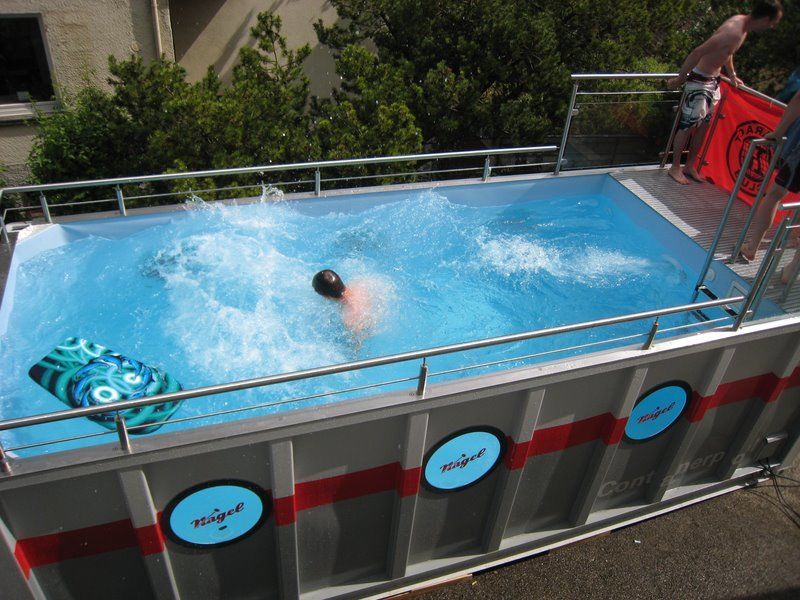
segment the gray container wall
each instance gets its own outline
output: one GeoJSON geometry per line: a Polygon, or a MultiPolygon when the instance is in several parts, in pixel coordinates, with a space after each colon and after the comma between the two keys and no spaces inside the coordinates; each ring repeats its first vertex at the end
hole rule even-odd
{"type": "Polygon", "coordinates": [[[0,575],[11,597],[81,598],[190,598],[365,597],[460,571],[468,571],[641,518],[715,492],[730,490],[759,474],[758,458],[788,465],[800,448],[800,319],[754,324],[739,332],[712,332],[661,342],[649,351],[627,349],[441,384],[431,384],[421,400],[411,390],[252,420],[133,440],[135,453],[124,456],[112,445],[14,461],[13,475],[0,478],[0,575]],[[270,515],[251,535],[223,547],[192,549],[164,537],[163,513],[175,497],[196,485],[219,480],[246,481],[268,491],[270,515]],[[426,455],[449,435],[473,427],[490,427],[502,432],[506,446],[498,466],[472,486],[446,493],[429,488],[421,476],[426,455]],[[632,442],[624,433],[632,408],[647,391],[672,380],[687,383],[692,397],[681,417],[655,438],[632,442]],[[786,432],[788,439],[765,448],[764,436],[786,432]]]}

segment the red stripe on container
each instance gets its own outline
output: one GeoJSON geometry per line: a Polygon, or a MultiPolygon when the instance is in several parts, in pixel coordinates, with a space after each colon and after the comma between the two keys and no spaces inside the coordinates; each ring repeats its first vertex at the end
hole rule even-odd
{"type": "Polygon", "coordinates": [[[714,408],[725,405],[739,402],[758,397],[764,377],[775,377],[771,374],[757,376],[729,383],[720,384],[716,392],[711,397],[708,408],[714,408]]]}
{"type": "Polygon", "coordinates": [[[343,500],[395,489],[400,466],[398,462],[377,467],[318,480],[296,484],[295,489],[296,504],[297,510],[303,510],[343,500]]]}
{"type": "Polygon", "coordinates": [[[627,417],[621,418],[616,418],[612,415],[609,414],[610,419],[606,422],[606,429],[603,436],[603,440],[606,445],[612,445],[619,444],[624,435],[628,419],[627,417]]]}
{"type": "Polygon", "coordinates": [[[506,467],[510,470],[518,469],[523,467],[526,461],[530,444],[530,440],[517,443],[510,437],[506,437],[507,447],[503,461],[506,467]]]}
{"type": "Polygon", "coordinates": [[[17,542],[15,545],[14,554],[17,561],[26,579],[30,577],[31,566],[24,551],[22,546],[17,542]]]}
{"type": "Polygon", "coordinates": [[[773,402],[778,398],[783,390],[794,385],[800,385],[800,375],[794,375],[798,372],[797,368],[790,378],[780,378],[772,373],[755,376],[733,382],[720,384],[715,392],[709,396],[704,397],[694,392],[689,408],[686,413],[686,418],[691,422],[697,422],[703,418],[707,410],[721,406],[755,398],[759,398],[765,402],[773,402]]]}
{"type": "Polygon", "coordinates": [[[26,562],[28,570],[39,566],[76,558],[86,557],[98,554],[135,547],[139,545],[130,520],[129,519],[68,531],[39,536],[18,540],[15,554],[20,561],[20,553],[26,562]]]}
{"type": "Polygon", "coordinates": [[[162,531],[158,523],[151,525],[135,528],[134,532],[138,542],[142,555],[146,556],[163,552],[165,547],[165,539],[162,531]]]}
{"type": "Polygon", "coordinates": [[[273,504],[275,522],[277,526],[287,525],[296,522],[296,515],[295,496],[287,496],[289,497],[278,498],[274,499],[273,504]]]}
{"type": "Polygon", "coordinates": [[[788,378],[788,388],[800,386],[800,366],[797,366],[788,378]]]}
{"type": "Polygon", "coordinates": [[[600,439],[609,444],[618,442],[613,441],[618,435],[621,439],[618,421],[623,421],[622,429],[624,432],[624,420],[618,420],[609,412],[590,418],[561,425],[534,431],[527,453],[528,457],[554,452],[600,439]]]}
{"type": "Polygon", "coordinates": [[[757,392],[757,396],[765,403],[770,403],[775,401],[788,386],[790,381],[789,377],[785,378],[781,378],[771,373],[766,375],[762,376],[757,392]]]}
{"type": "Polygon", "coordinates": [[[414,495],[419,492],[422,469],[421,467],[413,467],[415,468],[403,469],[399,469],[398,472],[396,485],[396,489],[400,497],[405,497],[414,495]]]}
{"type": "MultiPolygon", "coordinates": [[[[164,551],[164,535],[157,524],[134,529],[129,519],[73,530],[18,540],[14,552],[17,562],[27,578],[32,568],[65,560],[136,547],[140,547],[143,556],[164,551]]],[[[380,492],[395,490],[401,497],[418,494],[422,472],[421,466],[403,470],[398,462],[359,471],[297,484],[294,496],[273,499],[276,525],[283,525],[295,522],[297,511],[380,492]]],[[[516,443],[509,437],[504,462],[509,469],[521,468],[528,457],[557,451],[599,439],[608,445],[619,443],[623,437],[627,418],[618,419],[609,412],[586,419],[535,431],[530,441],[516,443]]],[[[694,392],[685,416],[691,422],[699,421],[708,409],[757,397],[766,402],[775,401],[784,389],[800,386],[800,366],[787,378],[779,378],[772,373],[720,385],[714,394],[705,398],[694,392]]]]}
{"type": "Polygon", "coordinates": [[[688,421],[693,423],[699,421],[703,416],[707,408],[706,403],[710,397],[702,397],[698,392],[693,392],[689,405],[685,413],[684,412],[685,417],[688,421]]]}

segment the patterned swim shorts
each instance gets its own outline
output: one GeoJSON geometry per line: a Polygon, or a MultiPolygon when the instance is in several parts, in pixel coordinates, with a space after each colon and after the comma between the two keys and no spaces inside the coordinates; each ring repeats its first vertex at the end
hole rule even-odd
{"type": "Polygon", "coordinates": [[[720,77],[709,77],[692,70],[687,78],[685,86],[686,93],[681,108],[681,117],[678,129],[684,130],[698,125],[702,122],[710,121],[714,107],[720,98],[719,85],[720,77]]]}

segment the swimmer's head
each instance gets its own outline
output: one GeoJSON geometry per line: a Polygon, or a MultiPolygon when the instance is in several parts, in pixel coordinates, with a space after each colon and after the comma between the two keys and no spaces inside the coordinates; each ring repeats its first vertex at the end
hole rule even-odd
{"type": "Polygon", "coordinates": [[[312,280],[313,287],[316,292],[323,296],[335,299],[341,299],[344,293],[346,288],[339,275],[331,270],[327,269],[317,273],[312,280]]]}

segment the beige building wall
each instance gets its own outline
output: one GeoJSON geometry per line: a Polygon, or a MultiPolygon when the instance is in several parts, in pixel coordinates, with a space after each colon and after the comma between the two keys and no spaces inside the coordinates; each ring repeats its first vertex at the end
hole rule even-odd
{"type": "MultiPolygon", "coordinates": [[[[172,37],[167,0],[156,0],[160,36],[157,40],[152,0],[0,0],[0,16],[39,16],[44,44],[49,59],[51,76],[57,96],[63,91],[73,92],[80,88],[86,80],[105,86],[108,75],[107,60],[109,55],[125,59],[133,52],[140,52],[144,58],[155,58],[159,42],[167,58],[174,58],[172,37]]],[[[4,113],[0,118],[0,161],[8,170],[6,177],[11,183],[20,183],[26,174],[25,163],[35,131],[30,124],[31,112],[28,106],[0,106],[4,113]]]]}
{"type": "MultiPolygon", "coordinates": [[[[88,81],[106,86],[108,55],[123,59],[138,51],[146,60],[157,56],[159,42],[164,56],[178,62],[186,69],[190,80],[197,80],[203,77],[209,64],[213,66],[224,82],[230,81],[240,46],[254,43],[249,33],[260,11],[271,10],[282,18],[282,31],[291,49],[308,43],[312,46],[312,53],[306,63],[306,71],[311,81],[311,94],[327,97],[338,82],[332,57],[327,49],[318,43],[313,25],[319,18],[328,26],[337,20],[335,9],[325,0],[275,0],[268,2],[257,0],[0,0],[0,15],[39,16],[45,47],[50,63],[50,72],[56,94],[75,92],[88,81]]],[[[0,161],[6,168],[5,178],[12,184],[22,183],[27,175],[25,164],[35,132],[30,107],[15,112],[0,104],[0,161]]]]}
{"type": "Polygon", "coordinates": [[[338,84],[332,57],[328,50],[319,44],[312,25],[320,18],[328,26],[338,19],[336,12],[327,0],[274,0],[268,3],[261,0],[169,0],[176,60],[186,69],[191,80],[201,79],[205,74],[208,66],[212,65],[224,82],[230,81],[240,48],[245,45],[254,45],[250,33],[259,12],[270,10],[282,18],[282,32],[290,48],[297,48],[308,42],[313,51],[305,64],[305,70],[311,81],[311,93],[318,96],[329,96],[332,87],[338,84]]]}
{"type": "Polygon", "coordinates": [[[28,173],[26,162],[31,149],[35,132],[35,127],[29,123],[9,122],[0,124],[0,162],[6,170],[0,174],[0,179],[4,179],[13,185],[23,183],[28,173]]]}

